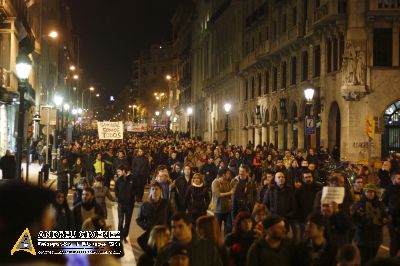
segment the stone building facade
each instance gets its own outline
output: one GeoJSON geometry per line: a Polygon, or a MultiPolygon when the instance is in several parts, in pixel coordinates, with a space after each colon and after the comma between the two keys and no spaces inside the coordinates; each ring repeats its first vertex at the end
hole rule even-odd
{"type": "Polygon", "coordinates": [[[398,1],[367,0],[277,0],[196,1],[196,19],[193,26],[192,57],[192,103],[194,110],[193,134],[208,140],[223,140],[224,118],[223,106],[225,102],[232,102],[229,142],[245,145],[249,142],[255,145],[271,143],[281,150],[293,146],[303,149],[308,147],[333,149],[335,145],[339,147],[343,159],[357,161],[384,156],[390,151],[400,149],[400,111],[399,64],[400,42],[399,25],[400,6],[398,1]],[[313,88],[315,92],[312,103],[307,103],[303,93],[305,88],[313,88]]]}

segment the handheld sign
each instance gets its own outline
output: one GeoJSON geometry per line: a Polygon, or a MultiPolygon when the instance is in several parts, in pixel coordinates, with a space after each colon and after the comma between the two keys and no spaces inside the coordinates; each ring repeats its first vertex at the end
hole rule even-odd
{"type": "Polygon", "coordinates": [[[322,191],[322,195],[321,199],[324,199],[324,201],[329,202],[334,202],[338,204],[342,204],[343,202],[345,192],[344,187],[331,187],[325,186],[322,191]]]}
{"type": "Polygon", "coordinates": [[[123,139],[123,133],[124,129],[123,124],[120,120],[120,122],[97,122],[98,131],[99,139],[103,139],[101,140],[107,139],[111,140],[116,139],[123,139]]]}

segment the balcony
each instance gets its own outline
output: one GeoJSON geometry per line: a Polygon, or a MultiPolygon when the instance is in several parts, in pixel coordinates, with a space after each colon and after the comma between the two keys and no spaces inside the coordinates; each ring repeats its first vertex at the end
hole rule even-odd
{"type": "Polygon", "coordinates": [[[252,66],[257,63],[257,60],[255,51],[252,52],[250,52],[247,56],[246,55],[240,63],[239,66],[240,71],[244,70],[252,66]]]}
{"type": "Polygon", "coordinates": [[[270,42],[268,41],[266,41],[258,47],[257,47],[255,51],[255,55],[258,59],[259,58],[263,57],[269,54],[270,50],[270,42]]]}
{"type": "Polygon", "coordinates": [[[394,10],[396,11],[400,11],[400,1],[396,0],[370,0],[369,3],[369,9],[372,11],[390,11],[394,10]]]}
{"type": "Polygon", "coordinates": [[[312,19],[314,25],[317,24],[321,24],[327,22],[333,21],[337,19],[339,15],[343,15],[346,11],[346,7],[342,0],[330,0],[314,10],[314,13],[312,19]]]}

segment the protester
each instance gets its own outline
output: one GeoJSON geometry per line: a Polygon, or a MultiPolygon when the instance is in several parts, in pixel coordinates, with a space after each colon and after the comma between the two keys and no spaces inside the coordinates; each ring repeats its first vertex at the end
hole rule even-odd
{"type": "Polygon", "coordinates": [[[191,266],[223,266],[218,250],[209,240],[202,239],[192,232],[192,223],[191,218],[187,215],[183,213],[176,213],[171,220],[171,224],[173,240],[159,253],[156,259],[155,266],[161,266],[165,265],[168,261],[169,256],[173,250],[174,245],[178,244],[183,246],[187,248],[187,252],[190,263],[191,266]]]}
{"type": "Polygon", "coordinates": [[[184,170],[184,175],[179,177],[171,184],[170,189],[170,197],[172,206],[175,212],[184,212],[186,209],[185,197],[188,189],[192,182],[192,175],[191,168],[189,165],[185,165],[184,170]]]}
{"type": "Polygon", "coordinates": [[[74,220],[75,230],[79,231],[82,230],[82,225],[85,220],[94,216],[94,215],[98,215],[102,217],[104,217],[103,208],[102,210],[101,206],[96,203],[95,198],[94,191],[93,189],[89,187],[84,189],[82,195],[82,202],[79,203],[73,207],[73,216],[74,220]]]}
{"type": "Polygon", "coordinates": [[[204,215],[206,216],[201,216],[197,219],[196,224],[196,231],[199,237],[209,240],[217,249],[219,253],[223,265],[226,266],[228,265],[228,255],[227,250],[225,246],[217,219],[215,217],[204,215]]]}
{"type": "Polygon", "coordinates": [[[257,193],[256,186],[249,174],[250,169],[245,165],[241,165],[239,168],[239,175],[234,178],[231,182],[231,187],[233,188],[234,192],[232,196],[232,217],[236,217],[239,211],[245,211],[249,212],[252,210],[257,198],[257,193]]]}
{"type": "Polygon", "coordinates": [[[207,214],[207,210],[209,205],[211,201],[210,195],[205,184],[204,177],[199,173],[195,173],[193,176],[191,185],[188,188],[185,196],[185,200],[186,206],[188,213],[191,217],[194,223],[197,219],[197,218],[203,215],[207,214]]]}
{"type": "Polygon", "coordinates": [[[157,256],[164,247],[168,244],[170,237],[170,231],[166,225],[156,225],[151,229],[147,243],[147,247],[144,249],[144,253],[139,257],[137,264],[137,266],[153,266],[155,262],[157,256]]]}
{"type": "Polygon", "coordinates": [[[63,191],[59,190],[56,193],[56,197],[54,202],[53,205],[55,209],[55,223],[54,230],[59,231],[70,231],[75,230],[74,224],[73,215],[69,207],[67,200],[67,198],[63,191]]]}
{"type": "Polygon", "coordinates": [[[247,253],[250,247],[256,238],[256,234],[253,230],[253,222],[251,214],[247,212],[239,212],[235,219],[232,233],[228,234],[225,239],[225,245],[228,249],[228,264],[232,266],[241,266],[246,265],[247,253]]]}
{"type": "Polygon", "coordinates": [[[167,225],[169,220],[171,216],[171,209],[169,204],[168,199],[161,198],[162,189],[160,183],[154,181],[150,186],[148,199],[140,206],[138,216],[136,220],[137,224],[145,231],[137,240],[142,249],[145,250],[149,235],[152,228],[157,225],[167,225]]]}
{"type": "Polygon", "coordinates": [[[61,165],[60,163],[57,170],[57,189],[60,190],[66,195],[68,194],[68,175],[70,170],[68,165],[68,161],[67,158],[63,158],[61,161],[61,165]]]}
{"type": "Polygon", "coordinates": [[[212,203],[211,210],[213,211],[214,215],[217,220],[220,227],[222,228],[222,221],[224,224],[224,236],[231,232],[232,226],[232,218],[231,213],[232,209],[231,196],[233,195],[233,191],[231,187],[229,178],[226,173],[227,171],[224,169],[219,169],[217,178],[213,181],[212,186],[212,203]]]}
{"type": "Polygon", "coordinates": [[[294,254],[294,248],[290,241],[286,241],[286,226],[283,218],[275,215],[271,215],[265,219],[263,223],[264,232],[265,232],[264,236],[255,241],[251,246],[248,252],[246,266],[261,266],[265,265],[278,266],[282,266],[297,265],[294,254]]]}
{"type": "Polygon", "coordinates": [[[2,178],[5,179],[12,179],[16,177],[16,169],[17,169],[15,156],[13,155],[12,155],[10,150],[6,150],[6,152],[4,156],[0,158],[0,168],[2,171],[2,178]]]}
{"type": "Polygon", "coordinates": [[[95,193],[95,198],[96,202],[100,205],[102,209],[104,214],[104,219],[108,217],[107,213],[106,200],[107,197],[110,201],[116,202],[117,201],[115,197],[111,194],[109,188],[107,188],[104,184],[103,177],[99,175],[95,177],[95,181],[92,187],[95,193]]]}
{"type": "Polygon", "coordinates": [[[377,192],[378,194],[378,188],[373,184],[366,184],[363,190],[364,193],[361,199],[354,208],[352,213],[354,222],[356,227],[354,240],[360,250],[361,260],[361,265],[365,265],[371,259],[375,258],[383,239],[383,227],[387,222],[387,216],[383,204],[378,199],[377,192]]]}
{"type": "Polygon", "coordinates": [[[121,165],[117,170],[118,179],[116,180],[115,189],[115,196],[117,197],[118,207],[118,229],[121,234],[121,239],[124,239],[125,242],[127,242],[127,238],[129,234],[130,225],[134,207],[135,201],[135,192],[138,191],[132,175],[128,174],[128,170],[125,166],[121,165]]]}
{"type": "Polygon", "coordinates": [[[150,167],[148,159],[144,156],[144,152],[143,149],[139,149],[138,152],[137,156],[133,159],[132,164],[132,168],[131,166],[133,176],[136,180],[137,188],[136,195],[136,199],[138,202],[142,202],[143,195],[144,191],[144,187],[147,180],[150,174],[150,167]]]}

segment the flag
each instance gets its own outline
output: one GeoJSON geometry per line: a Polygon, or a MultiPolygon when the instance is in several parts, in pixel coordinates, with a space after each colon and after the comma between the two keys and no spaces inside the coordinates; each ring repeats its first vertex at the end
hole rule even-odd
{"type": "Polygon", "coordinates": [[[365,121],[365,129],[366,133],[371,140],[374,139],[375,129],[375,124],[374,117],[371,115],[367,115],[365,121]]]}

